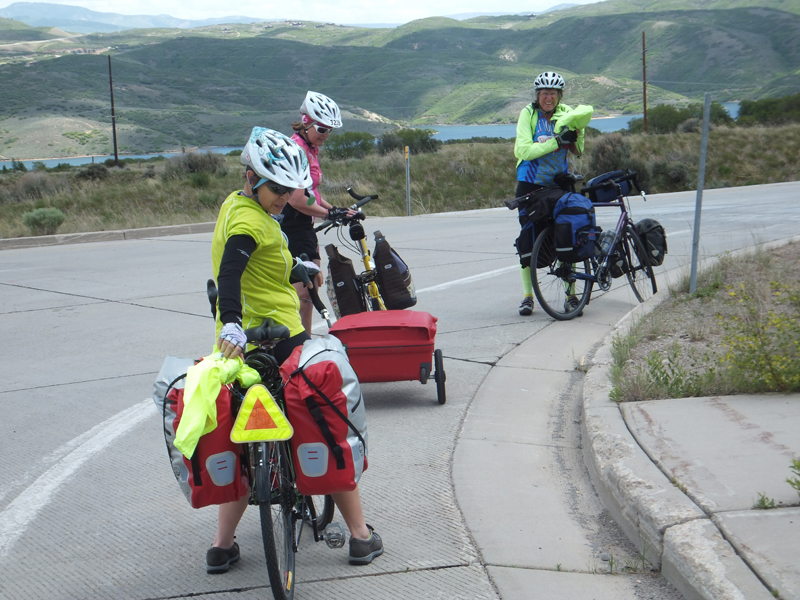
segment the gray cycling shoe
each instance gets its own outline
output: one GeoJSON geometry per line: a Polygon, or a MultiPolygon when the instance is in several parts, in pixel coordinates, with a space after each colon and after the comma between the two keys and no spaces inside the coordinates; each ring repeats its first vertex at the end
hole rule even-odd
{"type": "Polygon", "coordinates": [[[521,303],[519,307],[519,314],[522,316],[528,316],[532,314],[534,305],[532,297],[526,296],[521,303]]]}
{"type": "Polygon", "coordinates": [[[208,574],[215,574],[224,573],[229,570],[230,565],[238,561],[240,557],[239,545],[235,541],[232,547],[226,549],[212,546],[207,552],[207,565],[206,569],[208,574]]]}
{"type": "MultiPolygon", "coordinates": [[[[564,308],[565,312],[572,312],[580,305],[580,301],[577,296],[573,295],[569,295],[565,301],[564,308]]],[[[583,309],[576,315],[579,317],[583,315],[583,309]]]]}
{"type": "Polygon", "coordinates": [[[371,526],[367,525],[371,534],[369,539],[360,539],[351,537],[349,543],[349,563],[353,565],[367,565],[376,557],[382,554],[384,550],[381,538],[373,529],[371,526]]]}

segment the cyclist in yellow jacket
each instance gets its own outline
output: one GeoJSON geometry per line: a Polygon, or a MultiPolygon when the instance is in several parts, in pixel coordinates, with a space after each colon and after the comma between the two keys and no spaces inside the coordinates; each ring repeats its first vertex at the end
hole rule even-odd
{"type": "MultiPolygon", "coordinates": [[[[568,153],[580,156],[584,147],[584,129],[564,130],[559,134],[555,133],[554,126],[560,117],[573,110],[561,103],[565,82],[562,76],[555,72],[543,72],[534,80],[534,101],[522,110],[518,121],[515,145],[515,155],[518,160],[516,196],[518,198],[544,187],[555,187],[554,176],[568,170],[568,153]]],[[[515,243],[520,261],[524,296],[519,308],[519,314],[523,316],[531,315],[533,310],[533,294],[530,270],[530,259],[536,232],[527,217],[523,208],[518,210],[521,232],[515,243]]]]}
{"type": "MultiPolygon", "coordinates": [[[[216,328],[217,347],[226,359],[243,355],[247,342],[243,329],[258,326],[267,316],[288,328],[292,337],[277,344],[273,352],[279,364],[285,361],[295,348],[310,339],[300,320],[298,295],[290,280],[310,281],[306,268],[291,257],[286,238],[273,216],[279,215],[292,195],[304,196],[304,190],[312,185],[306,154],[295,142],[277,131],[255,126],[239,160],[246,168],[244,188],[229,195],[221,207],[212,240],[212,265],[218,289],[218,304],[216,328]]],[[[366,564],[384,551],[381,539],[364,521],[358,488],[352,491],[333,494],[334,500],[351,532],[349,561],[353,564],[366,564]]],[[[248,493],[239,500],[220,505],[217,532],[207,558],[207,573],[225,573],[239,558],[239,547],[234,541],[235,530],[248,504],[248,493]]]]}

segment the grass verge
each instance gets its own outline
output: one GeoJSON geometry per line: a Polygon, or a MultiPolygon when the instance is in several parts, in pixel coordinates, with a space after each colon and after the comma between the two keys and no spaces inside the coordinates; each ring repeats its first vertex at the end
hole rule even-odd
{"type": "Polygon", "coordinates": [[[689,293],[688,275],[658,308],[639,321],[627,335],[615,337],[612,344],[612,400],[633,401],[729,394],[775,392],[791,393],[800,391],[800,244],[795,243],[770,251],[758,250],[746,256],[724,255],[714,268],[699,274],[695,293],[689,293]]]}

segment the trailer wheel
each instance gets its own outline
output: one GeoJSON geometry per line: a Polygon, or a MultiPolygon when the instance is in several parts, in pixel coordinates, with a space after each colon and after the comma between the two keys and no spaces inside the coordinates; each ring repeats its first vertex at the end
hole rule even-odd
{"type": "Polygon", "coordinates": [[[443,357],[441,349],[436,349],[434,352],[434,365],[435,367],[434,376],[437,386],[437,392],[438,402],[441,404],[445,404],[446,400],[446,392],[445,387],[446,375],[443,366],[443,357]]]}

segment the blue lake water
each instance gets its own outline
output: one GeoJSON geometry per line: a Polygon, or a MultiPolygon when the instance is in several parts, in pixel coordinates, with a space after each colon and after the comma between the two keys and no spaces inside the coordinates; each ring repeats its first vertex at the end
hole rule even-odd
{"type": "MultiPolygon", "coordinates": [[[[516,137],[516,124],[502,124],[500,125],[446,125],[427,127],[438,131],[433,137],[442,141],[457,139],[469,139],[475,137],[497,137],[511,139],[516,137]]],[[[636,118],[642,118],[641,114],[593,119],[589,125],[605,133],[626,129],[629,121],[636,118]]],[[[112,155],[88,157],[77,157],[40,160],[48,167],[54,167],[61,163],[66,163],[72,165],[80,165],[96,162],[101,163],[110,158],[114,159],[112,155]]],[[[179,155],[179,151],[171,153],[127,155],[120,155],[119,158],[146,159],[161,155],[168,158],[179,155]]],[[[240,150],[242,147],[212,147],[198,150],[226,154],[234,150],[240,150]]],[[[739,104],[731,102],[722,104],[734,119],[738,116],[739,104]]],[[[28,169],[33,169],[33,160],[22,160],[28,169]]],[[[0,169],[3,165],[10,169],[10,161],[0,161],[0,169]]]]}

